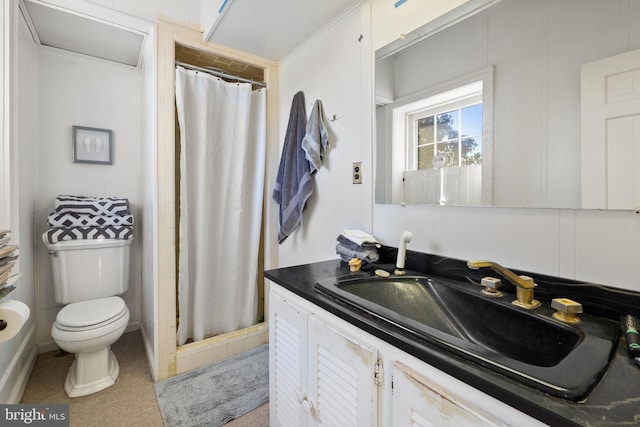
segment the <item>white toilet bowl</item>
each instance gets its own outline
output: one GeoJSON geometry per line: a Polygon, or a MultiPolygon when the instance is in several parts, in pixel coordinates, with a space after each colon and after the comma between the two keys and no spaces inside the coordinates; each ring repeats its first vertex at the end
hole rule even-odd
{"type": "Polygon", "coordinates": [[[65,383],[65,390],[69,397],[79,397],[97,392],[113,385],[119,374],[119,367],[117,359],[109,347],[121,337],[128,323],[130,315],[125,303],[120,297],[113,296],[68,304],[58,314],[52,329],[52,336],[59,347],[68,352],[75,353],[76,358],[69,370],[65,383]]]}

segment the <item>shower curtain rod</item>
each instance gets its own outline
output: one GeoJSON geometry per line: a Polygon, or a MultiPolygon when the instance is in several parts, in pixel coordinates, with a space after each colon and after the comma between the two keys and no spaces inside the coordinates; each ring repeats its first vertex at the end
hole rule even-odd
{"type": "Polygon", "coordinates": [[[259,86],[266,89],[267,85],[265,82],[259,82],[252,80],[243,78],[226,73],[225,72],[196,66],[179,61],[175,61],[175,65],[213,75],[215,76],[233,80],[240,82],[248,83],[259,86]]]}

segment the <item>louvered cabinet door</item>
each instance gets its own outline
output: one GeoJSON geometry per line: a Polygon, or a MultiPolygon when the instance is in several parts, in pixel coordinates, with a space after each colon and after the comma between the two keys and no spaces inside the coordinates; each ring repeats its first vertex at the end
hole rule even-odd
{"type": "Polygon", "coordinates": [[[303,427],[308,425],[308,415],[305,411],[306,387],[307,313],[303,312],[295,305],[288,302],[286,298],[272,292],[270,298],[269,332],[270,336],[270,372],[270,425],[274,427],[303,427]]]}
{"type": "Polygon", "coordinates": [[[377,360],[377,351],[367,345],[331,328],[314,316],[309,316],[308,323],[308,369],[309,413],[315,425],[322,426],[368,427],[377,425],[378,388],[375,384],[375,368],[377,360]]]}

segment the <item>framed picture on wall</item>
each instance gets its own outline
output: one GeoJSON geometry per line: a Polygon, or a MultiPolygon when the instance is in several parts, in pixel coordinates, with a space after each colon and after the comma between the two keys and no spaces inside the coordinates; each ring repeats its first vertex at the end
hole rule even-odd
{"type": "Polygon", "coordinates": [[[113,130],[79,126],[72,126],[73,138],[73,163],[113,164],[113,130]]]}

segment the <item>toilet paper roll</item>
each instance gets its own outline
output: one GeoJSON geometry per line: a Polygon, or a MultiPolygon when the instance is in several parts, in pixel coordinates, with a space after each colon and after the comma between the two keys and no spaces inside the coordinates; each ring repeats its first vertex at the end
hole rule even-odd
{"type": "Polygon", "coordinates": [[[7,326],[4,330],[0,331],[0,342],[6,341],[17,335],[30,316],[30,310],[28,306],[20,301],[12,300],[8,300],[0,303],[0,319],[4,320],[7,324],[7,326]]]}

